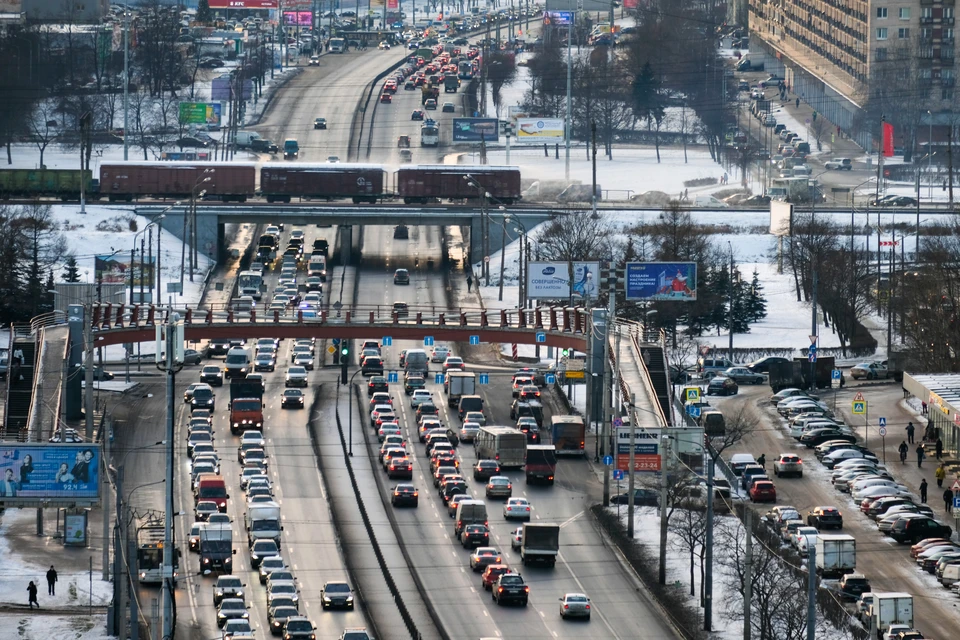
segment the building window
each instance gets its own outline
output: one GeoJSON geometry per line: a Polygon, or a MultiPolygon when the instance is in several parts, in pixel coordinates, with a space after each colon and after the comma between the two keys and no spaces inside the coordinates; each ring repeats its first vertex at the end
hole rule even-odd
{"type": "Polygon", "coordinates": [[[954,69],[941,69],[941,80],[952,81],[954,78],[954,69]]]}
{"type": "Polygon", "coordinates": [[[923,59],[933,59],[934,49],[932,46],[921,46],[918,52],[918,56],[923,59]]]}
{"type": "Polygon", "coordinates": [[[908,20],[911,16],[911,7],[899,7],[899,18],[903,20],[908,20]]]}
{"type": "Polygon", "coordinates": [[[923,80],[928,80],[932,79],[932,69],[918,69],[918,77],[923,80]]]}
{"type": "Polygon", "coordinates": [[[875,48],[875,57],[876,61],[881,62],[887,60],[887,50],[881,47],[875,48]]]}
{"type": "Polygon", "coordinates": [[[952,7],[944,7],[943,12],[943,17],[946,18],[954,18],[954,8],[952,7]]]}
{"type": "Polygon", "coordinates": [[[876,28],[876,38],[878,41],[887,39],[888,29],[886,28],[876,28]]]}
{"type": "Polygon", "coordinates": [[[931,28],[925,27],[920,29],[920,35],[921,39],[931,39],[933,31],[931,28]]]}
{"type": "Polygon", "coordinates": [[[953,88],[943,87],[945,88],[941,88],[941,100],[948,100],[952,101],[954,97],[954,92],[953,88]]]}
{"type": "Polygon", "coordinates": [[[876,12],[876,17],[882,19],[886,19],[888,16],[888,9],[885,7],[877,7],[876,12]]]}
{"type": "Polygon", "coordinates": [[[908,39],[909,37],[909,28],[899,28],[898,31],[898,38],[901,39],[908,39]]]}
{"type": "Polygon", "coordinates": [[[933,15],[933,11],[931,7],[921,7],[921,18],[925,18],[932,19],[933,15]]]}

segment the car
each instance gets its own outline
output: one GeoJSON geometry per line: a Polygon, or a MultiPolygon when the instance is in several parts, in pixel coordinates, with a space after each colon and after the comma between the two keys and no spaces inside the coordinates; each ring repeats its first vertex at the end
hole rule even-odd
{"type": "Polygon", "coordinates": [[[280,556],[274,556],[272,557],[267,557],[262,559],[259,568],[259,583],[266,586],[268,580],[274,572],[286,570],[286,566],[283,560],[280,556]]]}
{"type": "Polygon", "coordinates": [[[284,389],[282,395],[281,408],[293,408],[295,409],[304,408],[304,396],[303,392],[295,388],[288,389],[284,389]]]}
{"type": "Polygon", "coordinates": [[[294,616],[287,618],[283,628],[283,640],[315,640],[315,628],[308,618],[301,616],[294,616]]]}
{"type": "Polygon", "coordinates": [[[920,518],[900,519],[894,524],[890,532],[891,536],[901,544],[914,543],[927,538],[944,538],[949,539],[952,533],[951,527],[929,517],[918,517],[920,518]]]}
{"type": "Polygon", "coordinates": [[[529,586],[524,581],[520,574],[510,572],[501,575],[492,588],[492,597],[493,601],[500,605],[508,604],[512,602],[517,602],[523,606],[527,606],[529,595],[529,586]]]}
{"type": "Polygon", "coordinates": [[[393,313],[398,317],[407,317],[409,314],[409,305],[405,302],[399,301],[393,302],[393,313]]]}
{"type": "Polygon", "coordinates": [[[408,163],[412,162],[412,152],[408,149],[401,149],[399,152],[400,161],[403,163],[408,163]]]}
{"type": "Polygon", "coordinates": [[[463,548],[471,548],[488,545],[489,543],[490,532],[487,526],[480,524],[469,524],[464,527],[460,534],[460,541],[463,548]]]}
{"type": "Polygon", "coordinates": [[[834,158],[824,163],[825,170],[843,170],[852,171],[852,160],[848,158],[834,158]]]}
{"type": "Polygon", "coordinates": [[[871,362],[869,363],[861,363],[853,366],[850,370],[851,376],[856,380],[863,378],[868,380],[881,379],[879,378],[887,379],[889,375],[889,371],[885,365],[879,362],[871,362]]]}
{"type": "Polygon", "coordinates": [[[465,364],[462,358],[457,356],[448,356],[445,360],[443,364],[444,370],[464,370],[465,364]]]}
{"type": "Polygon", "coordinates": [[[808,525],[821,529],[831,528],[842,529],[843,525],[843,521],[842,514],[838,508],[829,506],[816,506],[808,513],[806,521],[808,525]]]}
{"type": "Polygon", "coordinates": [[[319,56],[317,55],[312,55],[309,60],[308,66],[319,66],[319,56]]]}
{"type": "Polygon", "coordinates": [[[321,593],[321,603],[323,609],[338,608],[354,609],[354,600],[352,590],[346,582],[332,581],[324,584],[321,593]]]}
{"type": "Polygon", "coordinates": [[[198,351],[194,349],[185,349],[183,353],[183,357],[182,362],[185,365],[199,365],[202,359],[203,354],[198,351]]]}
{"type": "Polygon", "coordinates": [[[468,442],[472,442],[476,438],[480,431],[480,427],[479,423],[473,422],[464,422],[459,431],[459,437],[461,441],[468,442]]]}
{"type": "Polygon", "coordinates": [[[424,102],[424,108],[428,110],[437,110],[437,103],[436,99],[430,98],[424,102]]]}
{"type": "Polygon", "coordinates": [[[326,119],[321,117],[316,117],[314,123],[314,130],[320,129],[324,130],[327,129],[327,123],[326,119]]]}
{"type": "Polygon", "coordinates": [[[267,603],[269,607],[272,600],[279,597],[290,598],[296,603],[299,603],[299,593],[294,581],[279,581],[272,579],[272,573],[270,578],[267,583],[267,603]]]}
{"type": "Polygon", "coordinates": [[[780,477],[791,475],[801,478],[803,477],[802,460],[799,455],[783,453],[773,462],[773,467],[774,475],[780,477]]]}
{"type": "Polygon", "coordinates": [[[244,598],[244,590],[245,586],[239,576],[230,575],[220,575],[217,579],[214,589],[213,602],[214,606],[218,606],[222,600],[231,598],[238,599],[242,602],[244,598]]]}
{"type": "Polygon", "coordinates": [[[505,520],[518,519],[529,521],[531,516],[531,506],[527,499],[523,498],[516,498],[510,497],[503,506],[503,516],[505,520]]]}
{"type": "Polygon", "coordinates": [[[766,480],[758,480],[751,485],[749,493],[752,502],[776,502],[776,490],[773,482],[766,480]]]}
{"type": "Polygon", "coordinates": [[[490,591],[501,575],[511,572],[509,566],[505,564],[491,564],[486,566],[481,576],[481,584],[484,590],[490,591]]]}
{"type": "Polygon", "coordinates": [[[500,564],[502,561],[502,554],[494,547],[485,546],[476,548],[469,558],[469,563],[470,569],[477,573],[482,572],[486,566],[494,564],[500,564]]]}
{"type": "Polygon", "coordinates": [[[879,206],[908,207],[913,207],[917,206],[917,200],[913,198],[905,196],[894,196],[886,199],[876,205],[879,206]]]}
{"type": "Polygon", "coordinates": [[[413,473],[413,463],[409,458],[405,457],[391,459],[387,466],[387,474],[389,478],[403,478],[412,479],[413,473]]]}
{"type": "Polygon", "coordinates": [[[379,102],[388,104],[392,103],[392,95],[389,93],[385,93],[380,94],[380,98],[379,102]]]}
{"type": "Polygon", "coordinates": [[[260,564],[265,558],[272,557],[280,557],[280,552],[279,547],[275,541],[271,539],[259,539],[254,541],[250,547],[250,554],[251,566],[255,569],[259,569],[260,564]]]}
{"type": "Polygon", "coordinates": [[[313,354],[306,352],[296,353],[294,360],[295,365],[304,367],[306,370],[311,371],[315,369],[315,360],[313,354]]]}
{"type": "Polygon", "coordinates": [[[196,521],[206,522],[210,515],[219,512],[219,509],[216,502],[203,500],[198,502],[195,508],[196,521]]]}
{"type": "Polygon", "coordinates": [[[559,598],[560,604],[560,617],[564,619],[577,617],[589,620],[591,613],[590,600],[584,593],[567,593],[559,598]]]}
{"type": "Polygon", "coordinates": [[[421,404],[428,403],[433,404],[433,400],[431,392],[425,389],[416,389],[411,395],[410,405],[412,409],[418,408],[421,404]]]}
{"type": "Polygon", "coordinates": [[[418,109],[413,111],[411,116],[411,120],[416,121],[424,121],[424,114],[423,110],[418,109]]]}
{"type": "Polygon", "coordinates": [[[248,619],[242,618],[235,618],[226,621],[222,629],[222,637],[226,640],[231,640],[234,638],[253,638],[254,629],[250,624],[248,619]]]}
{"type": "Polygon", "coordinates": [[[267,371],[271,372],[275,371],[276,365],[276,356],[272,353],[261,352],[256,355],[254,362],[254,371],[267,371]]]}
{"type": "Polygon", "coordinates": [[[505,476],[491,476],[488,481],[485,488],[485,494],[488,499],[494,497],[500,497],[508,499],[512,496],[512,484],[510,478],[505,476]]]}
{"type": "MultiPolygon", "coordinates": [[[[635,506],[651,506],[655,507],[659,505],[659,492],[653,489],[639,488],[634,489],[634,502],[635,506]]],[[[611,504],[627,505],[629,501],[629,493],[623,493],[617,495],[611,496],[610,500],[611,504]]]]}
{"type": "Polygon", "coordinates": [[[443,363],[451,355],[450,348],[445,345],[436,345],[433,350],[431,357],[431,362],[436,363],[443,363]]]}
{"type": "Polygon", "coordinates": [[[441,110],[444,112],[455,113],[456,108],[453,102],[447,101],[443,103],[441,110]]]}
{"type": "Polygon", "coordinates": [[[812,429],[803,434],[800,439],[800,443],[811,449],[819,445],[832,440],[842,441],[853,444],[857,438],[852,434],[840,430],[840,429],[828,427],[822,428],[812,429]]]}
{"type": "Polygon", "coordinates": [[[418,506],[418,492],[413,484],[398,484],[391,490],[391,505],[395,507],[406,506],[411,506],[415,508],[418,506]]]}
{"type": "Polygon", "coordinates": [[[841,598],[852,600],[857,600],[862,594],[871,592],[871,587],[865,575],[860,573],[848,573],[843,576],[838,583],[837,588],[841,598]]]}
{"type": "Polygon", "coordinates": [[[308,376],[306,368],[302,366],[290,366],[285,375],[285,387],[306,387],[308,382],[307,378],[308,376]]]}
{"type": "Polygon", "coordinates": [[[365,628],[346,628],[338,639],[339,640],[373,640],[365,628]]]}
{"type": "Polygon", "coordinates": [[[736,381],[721,374],[716,374],[709,382],[707,386],[706,395],[723,395],[721,396],[736,395],[738,392],[738,385],[736,381]]]}
{"type": "Polygon", "coordinates": [[[379,375],[381,376],[373,376],[369,378],[367,386],[367,392],[368,396],[372,396],[376,393],[381,392],[389,392],[389,384],[385,376],[379,375]]]}
{"type": "Polygon", "coordinates": [[[725,370],[722,375],[733,380],[738,384],[752,384],[757,385],[764,384],[766,379],[763,375],[753,371],[746,366],[738,367],[731,367],[725,370]]]}
{"type": "Polygon", "coordinates": [[[409,285],[410,281],[409,271],[402,268],[395,270],[393,280],[394,284],[403,285],[409,285]]]}

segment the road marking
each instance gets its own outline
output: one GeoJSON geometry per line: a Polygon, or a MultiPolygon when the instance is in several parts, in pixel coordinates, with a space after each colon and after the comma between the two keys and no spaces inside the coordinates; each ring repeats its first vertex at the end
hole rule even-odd
{"type": "MultiPolygon", "coordinates": [[[[570,574],[579,588],[581,593],[586,593],[586,590],[577,575],[572,570],[561,553],[558,553],[558,558],[570,574]]],[[[619,640],[620,636],[615,631],[605,616],[595,603],[592,610],[599,616],[601,620],[613,637],[619,640]]],[[[562,527],[571,522],[582,514],[584,512],[581,512],[561,525],[560,526],[562,527]]]]}

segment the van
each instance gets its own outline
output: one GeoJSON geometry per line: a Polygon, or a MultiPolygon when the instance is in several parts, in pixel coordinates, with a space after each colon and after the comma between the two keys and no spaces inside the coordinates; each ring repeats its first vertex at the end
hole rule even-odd
{"type": "Polygon", "coordinates": [[[322,282],[326,282],[326,277],[327,273],[326,266],[326,259],[321,255],[314,255],[310,257],[308,264],[308,276],[319,276],[322,282]]]}
{"type": "Polygon", "coordinates": [[[464,500],[458,503],[454,523],[455,534],[459,536],[465,526],[472,524],[479,524],[488,525],[488,519],[485,502],[478,500],[464,500]]]}
{"type": "Polygon", "coordinates": [[[250,370],[251,361],[250,354],[247,350],[241,347],[231,347],[227,353],[225,364],[225,376],[228,378],[235,377],[244,378],[250,370]]]}
{"type": "Polygon", "coordinates": [[[703,377],[710,378],[717,374],[721,373],[727,369],[736,365],[726,358],[706,356],[700,356],[697,362],[697,372],[703,377]]]}
{"type": "Polygon", "coordinates": [[[809,142],[797,142],[793,145],[797,154],[810,154],[811,150],[809,142]]]}
{"type": "Polygon", "coordinates": [[[467,412],[474,411],[482,412],[484,407],[483,400],[480,395],[466,395],[461,397],[458,406],[458,418],[462,421],[467,412]]]}
{"type": "Polygon", "coordinates": [[[949,564],[944,567],[941,575],[939,579],[940,583],[946,588],[952,588],[953,585],[960,581],[960,564],[949,564]]]}
{"type": "Polygon", "coordinates": [[[807,166],[802,164],[794,167],[793,170],[793,177],[809,177],[811,174],[810,168],[807,166]]]}
{"type": "Polygon", "coordinates": [[[700,426],[704,428],[704,433],[709,437],[722,437],[725,433],[725,420],[723,415],[720,411],[714,410],[702,411],[700,417],[699,422],[700,426]]]}
{"type": "Polygon", "coordinates": [[[201,474],[197,479],[195,491],[195,502],[204,501],[212,501],[216,502],[220,512],[225,512],[227,507],[227,501],[229,498],[223,476],[214,474],[201,474]]]}
{"type": "Polygon", "coordinates": [[[712,196],[696,196],[693,203],[693,207],[718,208],[729,208],[728,204],[712,196]]]}
{"type": "Polygon", "coordinates": [[[404,367],[407,372],[413,371],[426,372],[428,369],[428,362],[429,362],[427,354],[424,349],[411,349],[406,352],[404,367]]]}
{"type": "Polygon", "coordinates": [[[236,134],[235,142],[237,149],[244,149],[251,148],[254,140],[262,140],[261,136],[258,133],[250,131],[238,131],[236,134]]]}
{"type": "Polygon", "coordinates": [[[288,159],[297,158],[299,153],[299,148],[297,140],[291,138],[285,140],[283,147],[284,159],[288,159]]]}

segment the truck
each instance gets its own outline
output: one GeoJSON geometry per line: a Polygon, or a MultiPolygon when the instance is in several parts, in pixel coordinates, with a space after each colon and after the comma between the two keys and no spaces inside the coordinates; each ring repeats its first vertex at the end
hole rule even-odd
{"type": "Polygon", "coordinates": [[[557,465],[556,450],[554,445],[532,445],[528,444],[525,468],[525,475],[527,484],[533,484],[538,482],[553,485],[557,465]]]}
{"type": "Polygon", "coordinates": [[[265,539],[272,539],[280,546],[282,527],[280,513],[280,505],[275,502],[265,502],[263,503],[252,503],[244,515],[245,525],[247,531],[248,543],[252,545],[256,540],[265,539]]]}
{"type": "Polygon", "coordinates": [[[425,104],[428,99],[438,99],[440,91],[439,86],[433,84],[428,82],[421,87],[422,94],[421,97],[421,104],[425,104]]]}
{"type": "Polygon", "coordinates": [[[816,540],[816,564],[817,572],[825,578],[832,577],[838,577],[848,573],[854,573],[856,566],[856,539],[852,536],[844,534],[835,534],[829,535],[821,533],[816,540]]]}
{"type": "Polygon", "coordinates": [[[523,566],[530,564],[541,563],[553,568],[559,551],[559,538],[560,528],[559,524],[537,523],[525,523],[523,527],[520,553],[523,566]]]}
{"type": "Polygon", "coordinates": [[[232,574],[232,557],[235,553],[233,546],[233,535],[232,526],[228,523],[208,524],[200,530],[199,537],[200,573],[204,575],[209,575],[215,571],[228,574],[232,574]]]}
{"type": "Polygon", "coordinates": [[[468,395],[474,395],[476,392],[476,374],[471,372],[457,371],[446,374],[444,386],[448,396],[448,407],[458,407],[461,396],[468,395]]]}
{"type": "MultiPolygon", "coordinates": [[[[811,387],[811,364],[807,358],[796,358],[792,361],[772,363],[769,369],[769,384],[775,393],[787,388],[801,388],[805,389],[811,387]]],[[[831,384],[831,377],[832,371],[835,367],[835,359],[831,357],[818,357],[815,366],[815,387],[820,388],[829,388],[831,384]]]]}
{"type": "Polygon", "coordinates": [[[455,93],[458,91],[460,84],[460,80],[456,74],[449,74],[444,76],[443,82],[444,88],[444,93],[455,93]]]}
{"type": "Polygon", "coordinates": [[[276,259],[279,240],[277,236],[273,234],[264,234],[259,238],[258,245],[258,255],[261,261],[265,264],[271,263],[276,259]]]}
{"type": "Polygon", "coordinates": [[[913,608],[913,598],[911,594],[900,592],[873,592],[873,599],[869,612],[871,630],[875,630],[876,637],[880,638],[892,624],[905,625],[912,628],[914,623],[913,608]]]}
{"type": "Polygon", "coordinates": [[[907,369],[917,371],[919,365],[916,358],[908,351],[900,349],[890,348],[888,355],[888,359],[887,363],[888,375],[894,378],[897,382],[902,382],[904,373],[907,369]]]}
{"type": "Polygon", "coordinates": [[[230,402],[228,406],[230,414],[230,425],[231,433],[236,435],[247,429],[255,429],[262,432],[264,419],[263,412],[263,386],[259,380],[233,379],[230,385],[230,402]]]}

